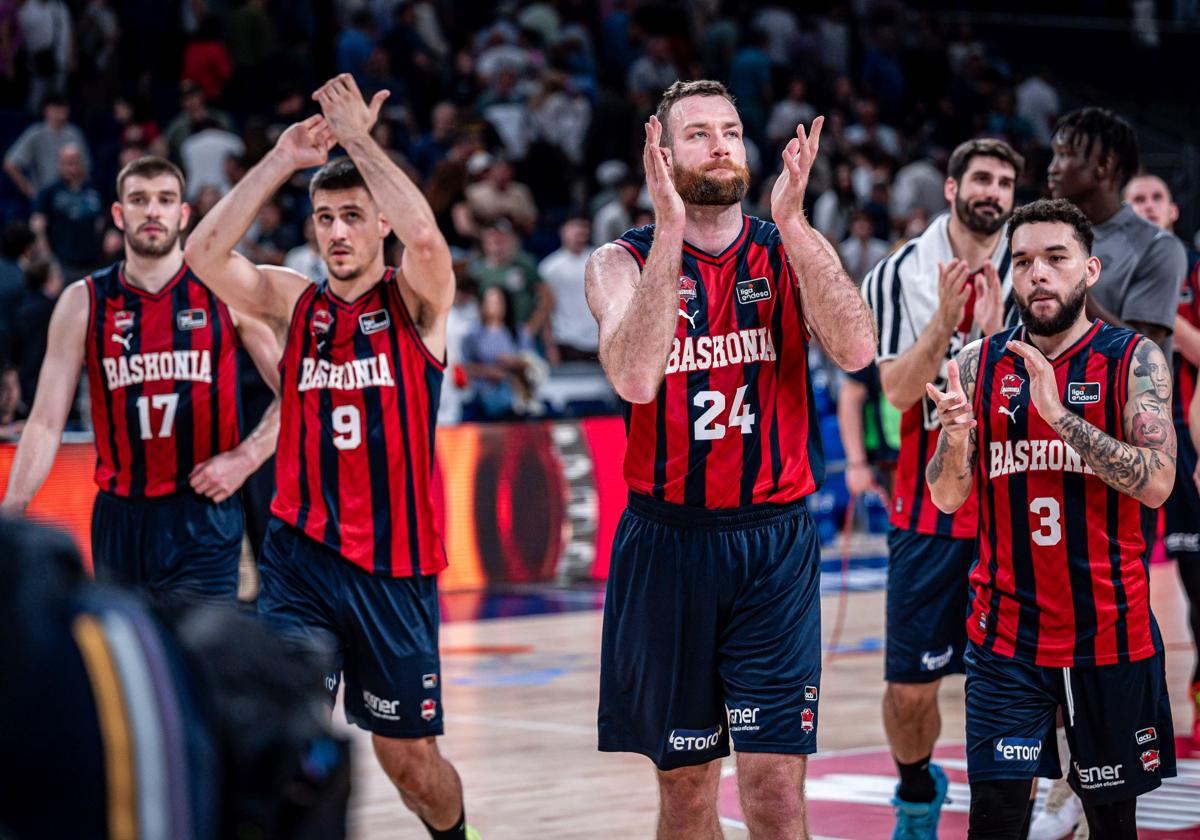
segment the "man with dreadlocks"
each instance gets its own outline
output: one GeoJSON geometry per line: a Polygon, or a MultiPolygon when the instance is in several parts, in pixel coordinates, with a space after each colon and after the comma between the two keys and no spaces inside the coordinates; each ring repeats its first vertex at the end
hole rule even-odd
{"type": "MultiPolygon", "coordinates": [[[[1093,253],[1101,262],[1101,278],[1088,290],[1087,317],[1137,331],[1154,341],[1171,357],[1171,336],[1178,306],[1181,281],[1187,271],[1187,256],[1180,239],[1138,216],[1129,204],[1123,202],[1122,190],[1140,168],[1136,135],[1131,125],[1108,109],[1087,106],[1067,114],[1058,121],[1052,140],[1053,157],[1048,169],[1048,183],[1054,198],[1065,198],[1077,205],[1094,227],[1093,253]]],[[[1030,840],[1058,839],[1082,817],[1082,805],[1071,793],[1064,779],[1054,783],[1044,811],[1034,819],[1029,832],[1030,840]]],[[[1143,508],[1143,530],[1147,554],[1153,549],[1158,511],[1143,508]]],[[[1170,392],[1170,370],[1166,368],[1150,371],[1156,383],[1170,392]]]]}

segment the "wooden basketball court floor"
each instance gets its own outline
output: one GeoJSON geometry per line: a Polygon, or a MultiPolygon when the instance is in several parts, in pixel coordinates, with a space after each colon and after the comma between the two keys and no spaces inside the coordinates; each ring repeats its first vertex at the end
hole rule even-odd
{"type": "MultiPolygon", "coordinates": [[[[443,684],[447,735],[439,743],[464,779],[468,820],[489,840],[540,838],[651,838],[656,814],[656,792],[651,764],[639,755],[597,753],[595,728],[601,621],[599,591],[558,592],[552,603],[579,606],[578,611],[485,620],[453,620],[454,598],[450,598],[442,630],[443,684]]],[[[823,674],[818,754],[809,763],[810,828],[816,838],[890,838],[889,799],[894,781],[880,719],[884,593],[878,582],[842,589],[836,574],[823,587],[823,631],[826,662],[823,674]]],[[[1192,712],[1183,693],[1193,666],[1185,605],[1173,563],[1152,566],[1152,603],[1163,632],[1176,731],[1181,738],[1180,778],[1139,803],[1141,838],[1200,838],[1200,750],[1186,757],[1192,712]]],[[[345,723],[339,706],[334,721],[354,739],[356,754],[350,825],[352,837],[385,840],[428,837],[418,821],[406,811],[373,757],[367,735],[345,723]]],[[[953,781],[939,836],[944,840],[965,837],[968,792],[963,759],[963,678],[945,679],[940,699],[944,718],[940,759],[953,781]]],[[[748,838],[737,808],[733,759],[726,759],[721,794],[722,821],[727,838],[748,838]]],[[[1131,727],[1131,721],[1113,721],[1116,727],[1131,727]]]]}

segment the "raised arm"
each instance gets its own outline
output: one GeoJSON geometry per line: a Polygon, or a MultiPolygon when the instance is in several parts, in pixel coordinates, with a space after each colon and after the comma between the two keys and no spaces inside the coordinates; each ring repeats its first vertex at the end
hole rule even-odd
{"type": "Polygon", "coordinates": [[[278,434],[280,405],[278,364],[281,356],[281,349],[272,329],[264,323],[231,311],[242,344],[246,349],[261,377],[276,395],[253,430],[234,448],[218,454],[195,466],[189,478],[189,483],[195,491],[219,503],[233,495],[275,452],[278,434]]]}
{"type": "Polygon", "coordinates": [[[290,127],[281,135],[274,148],[238,182],[204,218],[188,238],[184,254],[186,262],[203,282],[231,307],[267,323],[281,339],[286,330],[295,303],[309,283],[307,279],[289,269],[256,265],[234,250],[250,227],[261,208],[296,171],[322,165],[335,141],[323,118],[318,115],[290,127]]]}
{"type": "Polygon", "coordinates": [[[404,247],[401,265],[403,280],[418,300],[417,313],[418,326],[427,327],[447,313],[453,304],[455,284],[449,247],[437,224],[433,211],[420,188],[409,179],[369,134],[380,108],[389,95],[388,91],[378,91],[368,106],[351,74],[342,74],[333,78],[314,93],[313,98],[320,104],[331,132],[353,161],[381,212],[404,247]]]}
{"type": "Polygon", "coordinates": [[[796,135],[782,151],[783,169],[773,189],[771,200],[772,217],[780,233],[788,260],[796,276],[807,323],[819,339],[828,356],[843,370],[860,370],[873,360],[876,344],[873,319],[857,285],[849,278],[833,245],[808,223],[803,211],[803,200],[811,167],[817,156],[823,116],[813,120],[811,136],[806,135],[803,125],[797,126],[796,135]]]}
{"type": "Polygon", "coordinates": [[[685,208],[673,182],[670,150],[659,145],[662,126],[653,115],[647,124],[643,160],[656,222],[654,239],[646,262],[640,273],[633,257],[620,245],[608,244],[596,250],[589,259],[585,273],[585,292],[588,303],[599,324],[600,360],[618,396],[631,403],[647,403],[655,398],[664,376],[679,319],[678,280],[681,270],[685,208]]]}
{"type": "Polygon", "coordinates": [[[23,429],[11,469],[6,493],[0,511],[17,514],[22,512],[43,484],[52,466],[59,447],[64,426],[74,400],[84,356],[84,348],[89,312],[88,290],[83,280],[74,283],[63,292],[54,309],[48,329],[47,350],[41,369],[31,413],[23,429]]]}
{"type": "Polygon", "coordinates": [[[1025,358],[1030,377],[1030,397],[1039,413],[1106,484],[1153,508],[1160,507],[1172,491],[1177,457],[1177,442],[1171,415],[1171,371],[1161,350],[1150,338],[1141,338],[1135,349],[1128,376],[1127,399],[1122,411],[1124,441],[1119,441],[1065,408],[1061,402],[1052,367],[1037,348],[1022,342],[1009,342],[1009,348],[1025,358]]]}
{"type": "Polygon", "coordinates": [[[926,477],[935,507],[946,513],[952,513],[958,510],[969,497],[973,487],[976,465],[979,457],[977,425],[973,410],[973,400],[978,372],[982,341],[978,340],[966,346],[948,366],[948,392],[941,392],[930,383],[926,383],[926,391],[935,404],[941,425],[937,448],[926,469],[926,477]]]}

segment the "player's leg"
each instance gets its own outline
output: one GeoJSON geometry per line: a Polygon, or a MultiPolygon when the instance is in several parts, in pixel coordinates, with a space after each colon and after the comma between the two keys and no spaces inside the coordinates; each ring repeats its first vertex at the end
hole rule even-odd
{"type": "Polygon", "coordinates": [[[94,499],[91,526],[91,539],[93,570],[96,581],[124,586],[140,587],[145,584],[144,562],[148,560],[142,552],[139,537],[142,530],[136,502],[99,491],[94,499]]]}
{"type": "Polygon", "coordinates": [[[1137,840],[1138,836],[1136,821],[1136,797],[1126,800],[1097,804],[1085,804],[1084,809],[1089,831],[1089,840],[1137,840]]]}
{"type": "Polygon", "coordinates": [[[731,736],[737,748],[738,788],[743,814],[751,837],[791,837],[806,836],[804,789],[806,755],[816,751],[819,720],[820,662],[820,557],[815,528],[805,507],[797,506],[783,513],[772,512],[770,521],[740,522],[743,527],[717,534],[715,549],[729,559],[721,587],[735,594],[722,629],[719,661],[731,736]]]}
{"type": "Polygon", "coordinates": [[[721,776],[721,759],[715,759],[704,764],[657,771],[659,794],[659,810],[656,829],[656,840],[712,840],[723,837],[715,805],[721,776]]]}
{"type": "Polygon", "coordinates": [[[151,514],[145,524],[144,540],[148,553],[156,559],[149,584],[153,592],[167,599],[180,598],[192,601],[232,604],[237,600],[238,570],[244,531],[244,518],[240,496],[236,494],[218,504],[187,489],[150,503],[151,514]]]}
{"type": "Polygon", "coordinates": [[[373,732],[372,739],[375,754],[381,766],[398,791],[404,804],[422,820],[432,837],[439,840],[465,837],[466,826],[462,784],[459,776],[452,764],[441,755],[435,737],[413,738],[390,738],[373,732]]]}
{"type": "Polygon", "coordinates": [[[650,758],[657,768],[660,800],[658,837],[719,836],[716,799],[720,759],[729,754],[729,735],[714,646],[720,632],[718,615],[727,610],[732,594],[721,587],[717,577],[720,561],[711,543],[713,530],[705,525],[706,511],[682,512],[676,507],[642,497],[632,497],[615,535],[604,607],[597,742],[601,751],[637,752],[650,758]]]}
{"type": "Polygon", "coordinates": [[[966,654],[966,720],[968,776],[971,788],[971,809],[969,819],[969,838],[1020,839],[1029,828],[1032,785],[1037,777],[1053,778],[1061,773],[1054,728],[1058,700],[1053,669],[1040,668],[995,654],[971,643],[966,654]]]}
{"type": "Polygon", "coordinates": [[[965,644],[965,622],[969,569],[977,551],[974,541],[926,535],[894,528],[890,534],[886,615],[886,686],[883,701],[883,724],[900,778],[893,803],[898,815],[897,833],[902,835],[905,820],[927,820],[935,827],[948,785],[944,772],[930,758],[942,726],[937,694],[942,676],[963,672],[962,655],[965,644]]]}

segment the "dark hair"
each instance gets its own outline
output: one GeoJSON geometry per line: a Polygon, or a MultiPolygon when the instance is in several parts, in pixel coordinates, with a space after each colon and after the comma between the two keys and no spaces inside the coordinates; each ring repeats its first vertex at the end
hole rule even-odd
{"type": "Polygon", "coordinates": [[[1046,222],[1063,223],[1072,227],[1076,238],[1087,254],[1091,255],[1094,236],[1091,222],[1076,205],[1065,199],[1040,199],[1019,207],[1014,210],[1008,222],[1007,237],[1010,251],[1015,230],[1022,225],[1046,222]]]}
{"type": "Polygon", "coordinates": [[[61,94],[55,93],[50,93],[44,97],[41,101],[39,110],[44,110],[47,106],[69,107],[69,103],[66,97],[61,94]]]}
{"type": "Polygon", "coordinates": [[[26,288],[32,292],[39,292],[44,288],[49,279],[55,264],[51,258],[39,257],[31,260],[25,270],[25,278],[26,288]]]}
{"type": "Polygon", "coordinates": [[[713,80],[701,80],[683,81],[675,81],[663,94],[656,109],[656,116],[662,125],[664,142],[669,143],[670,139],[670,132],[668,124],[669,113],[674,104],[685,98],[696,96],[719,96],[725,98],[732,104],[736,104],[734,98],[721,82],[713,80]]]}
{"type": "Polygon", "coordinates": [[[321,190],[335,191],[351,189],[361,187],[369,192],[364,179],[352,160],[348,157],[342,156],[329,161],[311,178],[309,185],[309,191],[310,201],[314,198],[316,193],[321,190]]]}
{"type": "Polygon", "coordinates": [[[1122,189],[1139,169],[1139,152],[1136,134],[1132,126],[1124,119],[1110,110],[1097,107],[1084,107],[1076,110],[1062,117],[1055,126],[1055,136],[1062,135],[1062,141],[1073,148],[1083,145],[1083,156],[1090,156],[1094,145],[1099,144],[1101,160],[1112,156],[1114,167],[1114,176],[1118,189],[1122,189]]]}
{"type": "Polygon", "coordinates": [[[971,160],[978,156],[991,157],[1013,166],[1016,176],[1021,176],[1025,162],[1023,156],[1004,141],[992,138],[977,138],[966,141],[955,148],[948,162],[948,176],[959,183],[969,167],[971,160]]]}
{"type": "Polygon", "coordinates": [[[116,182],[116,192],[118,201],[122,200],[125,182],[131,177],[135,176],[147,178],[151,178],[166,174],[175,177],[179,184],[181,196],[185,190],[185,181],[183,173],[175,164],[164,158],[156,156],[145,156],[132,161],[120,170],[116,182]]]}
{"type": "Polygon", "coordinates": [[[24,221],[13,221],[8,224],[0,235],[0,256],[14,261],[21,257],[36,240],[35,235],[24,221]]]}

